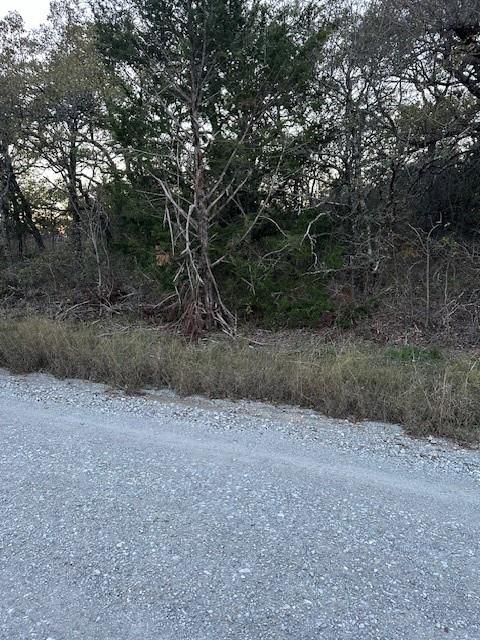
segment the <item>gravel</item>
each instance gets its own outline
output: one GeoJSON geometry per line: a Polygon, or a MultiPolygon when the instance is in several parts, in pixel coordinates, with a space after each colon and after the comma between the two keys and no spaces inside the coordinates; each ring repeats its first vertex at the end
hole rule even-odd
{"type": "Polygon", "coordinates": [[[58,381],[47,375],[14,376],[0,371],[0,638],[7,640],[171,640],[323,640],[418,640],[442,638],[480,639],[480,496],[480,453],[439,439],[411,440],[398,426],[330,420],[307,410],[258,403],[182,398],[169,391],[147,391],[141,396],[129,396],[101,385],[71,380],[58,381]]]}

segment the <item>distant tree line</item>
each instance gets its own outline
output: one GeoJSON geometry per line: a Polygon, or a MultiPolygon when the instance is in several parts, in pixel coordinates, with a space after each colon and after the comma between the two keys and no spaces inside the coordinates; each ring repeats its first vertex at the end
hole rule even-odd
{"type": "Polygon", "coordinates": [[[38,254],[69,251],[80,273],[86,262],[93,266],[93,283],[101,297],[111,295],[116,267],[124,259],[158,288],[158,304],[193,334],[214,328],[233,329],[237,317],[300,325],[326,322],[344,307],[343,322],[389,296],[422,306],[416,315],[423,324],[450,323],[460,309],[477,323],[478,238],[480,213],[480,9],[474,0],[370,0],[362,3],[255,0],[93,0],[82,10],[75,1],[53,1],[48,21],[38,29],[27,31],[19,15],[11,12],[0,23],[0,260],[9,270],[38,254]]]}

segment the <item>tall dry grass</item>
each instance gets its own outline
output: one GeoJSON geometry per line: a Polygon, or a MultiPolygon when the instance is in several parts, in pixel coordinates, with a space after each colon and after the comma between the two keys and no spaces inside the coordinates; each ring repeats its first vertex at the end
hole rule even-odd
{"type": "Polygon", "coordinates": [[[113,334],[92,325],[60,322],[35,317],[21,320],[4,320],[0,322],[0,365],[16,372],[48,371],[58,377],[74,377],[103,382],[131,390],[147,387],[168,387],[184,394],[202,394],[212,397],[244,398],[305,406],[335,417],[351,417],[400,423],[415,435],[434,434],[472,443],[480,441],[480,372],[477,359],[470,356],[446,356],[426,350],[384,348],[359,344],[323,345],[313,348],[250,347],[243,341],[227,341],[192,344],[179,337],[142,329],[113,334]]]}

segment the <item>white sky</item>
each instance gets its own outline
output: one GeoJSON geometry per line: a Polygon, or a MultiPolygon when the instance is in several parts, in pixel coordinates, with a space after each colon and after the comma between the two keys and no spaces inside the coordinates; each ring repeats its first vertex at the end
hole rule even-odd
{"type": "Polygon", "coordinates": [[[10,11],[14,10],[21,14],[27,27],[35,27],[45,20],[49,11],[50,0],[0,0],[0,18],[2,18],[10,11]]]}

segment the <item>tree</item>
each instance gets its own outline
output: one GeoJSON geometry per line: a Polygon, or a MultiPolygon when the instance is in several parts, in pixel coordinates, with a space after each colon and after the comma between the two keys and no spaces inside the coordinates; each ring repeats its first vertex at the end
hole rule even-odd
{"type": "Polygon", "coordinates": [[[94,44],[91,24],[86,16],[67,3],[53,3],[50,18],[37,37],[43,53],[42,64],[38,66],[31,92],[32,96],[29,106],[31,126],[28,138],[31,156],[35,158],[37,167],[47,169],[63,186],[68,214],[71,220],[71,235],[77,256],[82,256],[82,236],[89,225],[87,220],[94,189],[100,186],[109,171],[116,171],[115,163],[109,154],[108,139],[103,121],[105,94],[108,90],[108,84],[94,44]]]}
{"type": "Polygon", "coordinates": [[[119,7],[104,1],[96,14],[100,45],[106,59],[125,86],[127,99],[139,105],[140,118],[147,119],[150,137],[139,149],[131,149],[131,156],[143,159],[143,169],[159,187],[166,224],[170,230],[173,251],[181,255],[175,280],[180,300],[182,318],[190,334],[217,326],[229,329],[234,319],[223,301],[214,270],[226,257],[224,253],[212,261],[212,231],[225,223],[227,210],[231,218],[251,218],[244,206],[256,191],[257,211],[245,235],[250,233],[277,187],[283,160],[299,141],[305,123],[306,103],[325,33],[319,26],[317,12],[310,4],[302,8],[291,5],[281,9],[245,0],[161,0],[133,0],[119,7]],[[259,176],[257,169],[269,155],[276,158],[271,168],[259,176]]]}
{"type": "Polygon", "coordinates": [[[18,14],[10,13],[0,23],[0,207],[1,233],[4,252],[8,257],[10,250],[10,242],[12,234],[16,237],[18,254],[23,255],[25,233],[31,234],[39,250],[45,249],[43,239],[34,221],[32,207],[18,178],[18,161],[17,154],[27,127],[25,114],[28,100],[28,84],[31,73],[31,60],[33,44],[24,30],[23,23],[18,14]]]}

